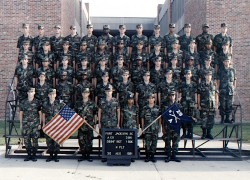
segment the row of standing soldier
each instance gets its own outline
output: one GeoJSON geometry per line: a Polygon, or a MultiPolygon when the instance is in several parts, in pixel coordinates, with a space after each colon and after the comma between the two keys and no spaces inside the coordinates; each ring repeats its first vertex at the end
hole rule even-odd
{"type": "MultiPolygon", "coordinates": [[[[42,123],[52,118],[53,113],[44,117],[46,113],[44,104],[48,103],[50,99],[50,94],[57,92],[57,98],[75,108],[78,113],[87,114],[81,99],[84,91],[88,89],[90,97],[94,102],[93,108],[99,108],[98,115],[90,115],[89,120],[94,122],[93,127],[99,120],[99,127],[119,127],[125,124],[120,122],[120,118],[125,116],[128,92],[135,93],[135,106],[137,110],[136,127],[144,127],[145,115],[144,109],[148,104],[148,96],[154,97],[154,103],[158,103],[161,110],[167,106],[171,92],[175,91],[175,100],[179,100],[184,113],[192,117],[202,119],[202,138],[212,139],[211,130],[214,123],[215,110],[218,106],[217,93],[219,93],[221,122],[229,122],[229,116],[232,110],[232,99],[236,82],[235,71],[230,65],[232,54],[232,39],[226,34],[227,24],[221,23],[222,32],[214,37],[208,33],[208,24],[203,24],[203,33],[194,39],[190,34],[191,30],[191,24],[185,24],[184,30],[186,34],[180,37],[174,33],[175,24],[169,24],[169,33],[163,38],[159,35],[160,25],[154,25],[154,33],[147,42],[147,37],[142,34],[142,24],[136,25],[137,33],[130,39],[125,34],[125,25],[119,25],[120,36],[112,37],[109,33],[110,29],[108,25],[103,26],[103,35],[97,38],[92,34],[93,26],[87,24],[88,34],[81,39],[77,34],[75,25],[70,27],[72,34],[62,39],[60,32],[61,26],[55,26],[56,35],[49,39],[44,36],[44,27],[39,25],[39,36],[33,39],[28,33],[29,25],[23,24],[24,34],[18,39],[19,57],[20,64],[15,71],[16,81],[15,86],[18,91],[19,100],[25,102],[30,89],[36,85],[36,97],[41,116],[39,125],[46,125],[42,123]],[[109,103],[105,101],[106,93],[105,89],[109,89],[112,83],[112,91],[116,89],[114,102],[109,103]],[[106,104],[117,107],[112,111],[103,116],[107,109],[106,104]],[[197,113],[196,109],[200,110],[200,117],[197,113]],[[123,113],[120,117],[120,106],[123,113]],[[111,120],[103,121],[102,117],[111,120]],[[194,47],[197,42],[197,48],[194,47]],[[212,49],[212,41],[214,46],[212,49]]],[[[85,136],[79,128],[79,144],[83,153],[83,157],[90,160],[91,142],[92,136],[85,136]],[[90,147],[85,147],[87,143],[90,147]]],[[[182,123],[184,137],[192,139],[192,123],[182,123]]],[[[56,151],[49,150],[50,155],[49,162],[53,157],[57,161],[58,146],[48,141],[48,146],[56,151]]],[[[147,159],[155,161],[154,154],[156,150],[148,149],[147,159]]],[[[23,123],[25,107],[21,108],[20,119],[23,123]]],[[[26,160],[32,159],[31,149],[27,148],[29,156],[26,160]]],[[[172,159],[176,159],[175,152],[172,159]]],[[[97,111],[92,109],[92,114],[97,111]]],[[[54,110],[54,114],[59,111],[54,110]]],[[[36,150],[33,151],[35,157],[36,150]]],[[[25,130],[30,129],[21,127],[25,130]]]]}

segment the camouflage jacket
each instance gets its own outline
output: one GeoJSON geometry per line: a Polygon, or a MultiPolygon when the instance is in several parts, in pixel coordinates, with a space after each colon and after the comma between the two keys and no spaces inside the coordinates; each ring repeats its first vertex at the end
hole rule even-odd
{"type": "Polygon", "coordinates": [[[131,37],[130,46],[131,48],[132,46],[132,53],[137,51],[138,40],[139,41],[143,41],[144,45],[143,44],[143,48],[145,51],[147,46],[148,48],[148,37],[144,35],[138,36],[139,35],[134,35],[131,37]]]}
{"type": "Polygon", "coordinates": [[[31,102],[27,99],[23,101],[20,105],[20,111],[24,112],[23,113],[23,117],[22,122],[24,123],[29,122],[33,122],[37,124],[38,126],[40,122],[39,116],[39,112],[41,109],[41,107],[37,99],[33,99],[31,102]]]}
{"type": "Polygon", "coordinates": [[[43,67],[39,68],[38,67],[37,74],[37,78],[40,73],[41,72],[45,72],[46,74],[45,73],[46,78],[46,82],[51,86],[53,86],[53,81],[55,77],[55,73],[53,69],[51,68],[50,67],[45,70],[43,67]]]}
{"type": "Polygon", "coordinates": [[[223,51],[223,47],[222,49],[223,43],[227,42],[228,44],[229,42],[229,47],[233,46],[232,45],[232,38],[226,34],[223,38],[222,33],[218,34],[214,37],[213,45],[216,47],[216,53],[219,53],[223,51]]]}
{"type": "Polygon", "coordinates": [[[135,129],[137,128],[137,124],[138,112],[139,114],[138,110],[138,106],[137,108],[134,104],[130,109],[127,104],[126,106],[125,104],[124,109],[123,107],[121,111],[123,115],[123,122],[122,127],[124,128],[135,129]]]}
{"type": "Polygon", "coordinates": [[[59,37],[54,36],[50,37],[51,50],[53,53],[58,54],[62,49],[62,45],[64,37],[60,36],[60,37],[59,37]]]}
{"type": "Polygon", "coordinates": [[[234,85],[233,87],[234,82],[236,79],[236,72],[234,68],[225,69],[225,68],[221,70],[218,76],[219,81],[220,79],[220,84],[219,88],[220,96],[225,95],[233,95],[234,93],[234,85]]]}
{"type": "Polygon", "coordinates": [[[138,101],[139,105],[145,106],[147,103],[147,96],[152,93],[152,94],[156,93],[156,89],[157,90],[155,85],[152,83],[146,84],[143,82],[144,83],[140,84],[136,87],[136,91],[138,94],[138,101]]]}
{"type": "Polygon", "coordinates": [[[154,51],[154,47],[156,43],[160,43],[159,42],[163,45],[163,40],[164,40],[162,36],[157,37],[154,35],[150,36],[149,38],[150,52],[153,51],[154,51]]]}
{"type": "Polygon", "coordinates": [[[172,35],[168,34],[164,36],[163,39],[164,39],[163,43],[163,47],[167,49],[167,53],[171,51],[172,51],[173,47],[172,49],[172,44],[175,40],[179,38],[179,35],[176,34],[172,35]]]}
{"type": "Polygon", "coordinates": [[[23,91],[27,91],[29,87],[32,87],[33,85],[33,79],[35,76],[35,72],[32,66],[28,66],[25,70],[22,65],[20,65],[16,68],[15,72],[15,76],[16,76],[18,81],[17,82],[17,90],[23,91]]]}
{"type": "Polygon", "coordinates": [[[200,105],[202,108],[206,108],[213,109],[215,108],[215,94],[217,90],[216,89],[216,85],[217,87],[216,83],[211,81],[208,85],[206,82],[203,82],[199,85],[198,90],[198,94],[200,94],[200,105]]]}
{"type": "Polygon", "coordinates": [[[69,35],[65,37],[65,40],[69,41],[70,45],[70,50],[74,51],[72,52],[76,52],[80,49],[79,48],[81,37],[77,34],[74,36],[69,35]]]}
{"type": "Polygon", "coordinates": [[[95,48],[97,44],[97,37],[95,35],[91,35],[89,38],[88,35],[86,35],[82,37],[81,42],[84,41],[88,42],[87,43],[87,51],[89,52],[93,52],[91,53],[95,52],[95,48]]]}
{"type": "Polygon", "coordinates": [[[45,115],[45,120],[46,124],[57,114],[58,114],[61,109],[63,108],[64,104],[59,102],[59,100],[55,100],[53,104],[50,103],[49,99],[43,103],[42,109],[42,113],[46,114],[45,115]]]}
{"type": "Polygon", "coordinates": [[[186,34],[183,35],[178,38],[179,39],[180,49],[180,50],[184,51],[188,51],[189,50],[189,46],[190,42],[194,39],[191,35],[188,37],[187,38],[186,34]]]}
{"type": "MultiPolygon", "coordinates": [[[[143,118],[144,122],[144,128],[145,128],[152,122],[161,115],[161,112],[158,106],[156,105],[155,104],[153,108],[149,107],[149,105],[145,105],[147,106],[144,106],[142,111],[141,116],[143,118]]],[[[157,121],[151,125],[145,132],[148,133],[158,133],[159,129],[159,124],[157,121]]]]}

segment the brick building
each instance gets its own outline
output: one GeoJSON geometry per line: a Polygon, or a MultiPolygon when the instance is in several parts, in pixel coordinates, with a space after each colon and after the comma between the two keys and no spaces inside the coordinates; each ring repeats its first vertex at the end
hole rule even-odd
{"type": "Polygon", "coordinates": [[[168,33],[168,24],[166,24],[166,21],[176,23],[177,31],[181,35],[183,32],[183,28],[185,23],[192,23],[192,35],[196,36],[202,32],[202,24],[207,23],[210,25],[209,32],[215,35],[220,33],[220,24],[224,22],[228,24],[228,34],[232,37],[233,41],[233,66],[236,70],[237,76],[237,94],[235,97],[235,103],[238,104],[240,100],[243,108],[243,120],[250,121],[250,58],[250,37],[249,33],[250,25],[250,0],[179,0],[166,0],[164,5],[161,5],[161,9],[159,11],[158,17],[159,22],[163,28],[161,31],[162,35],[168,33]]]}

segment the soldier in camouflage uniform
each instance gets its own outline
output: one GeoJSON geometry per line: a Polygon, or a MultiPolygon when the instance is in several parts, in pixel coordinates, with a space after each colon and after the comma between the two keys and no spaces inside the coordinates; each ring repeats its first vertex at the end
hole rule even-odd
{"type": "Polygon", "coordinates": [[[80,45],[80,49],[76,57],[76,71],[80,68],[82,67],[81,62],[81,61],[83,57],[87,59],[89,67],[92,69],[94,67],[91,67],[92,61],[93,57],[92,59],[92,54],[95,54],[93,53],[92,52],[87,50],[88,49],[87,46],[87,42],[85,41],[81,41],[80,45]]]}
{"type": "Polygon", "coordinates": [[[62,37],[61,32],[61,26],[59,25],[55,25],[54,27],[55,35],[51,37],[50,38],[51,50],[54,54],[55,58],[55,64],[59,59],[59,52],[62,50],[63,40],[64,37],[62,37]]]}
{"type": "Polygon", "coordinates": [[[87,33],[86,35],[82,37],[81,42],[86,41],[87,45],[87,51],[90,53],[95,53],[96,51],[97,42],[98,40],[96,36],[94,35],[93,34],[93,25],[91,24],[87,24],[86,29],[87,27],[87,33]]]}
{"type": "Polygon", "coordinates": [[[24,137],[24,142],[26,150],[28,155],[24,160],[25,161],[30,161],[28,160],[37,161],[36,156],[36,154],[38,146],[38,139],[40,135],[39,129],[40,131],[41,127],[41,115],[39,101],[34,98],[35,94],[35,88],[29,88],[28,93],[28,99],[24,100],[22,104],[20,104],[20,116],[19,114],[20,122],[20,127],[22,134],[24,137]]]}
{"type": "Polygon", "coordinates": [[[203,132],[201,138],[202,139],[208,138],[209,139],[213,139],[213,137],[211,133],[212,128],[213,128],[215,116],[215,108],[216,110],[218,104],[217,92],[216,94],[217,89],[216,82],[213,82],[212,79],[212,71],[207,71],[205,77],[205,81],[201,82],[201,83],[198,88],[198,104],[200,111],[200,116],[202,120],[202,125],[201,127],[203,132]]]}
{"type": "Polygon", "coordinates": [[[74,84],[74,80],[75,76],[74,69],[70,66],[68,65],[69,59],[69,57],[68,56],[64,56],[62,60],[62,67],[61,65],[58,69],[57,67],[56,76],[56,83],[57,85],[60,78],[60,75],[62,71],[66,71],[67,73],[67,81],[72,82],[70,83],[74,84]]]}
{"type": "Polygon", "coordinates": [[[208,33],[209,25],[207,24],[203,24],[202,27],[202,32],[203,30],[202,34],[201,34],[196,37],[197,49],[198,53],[200,51],[204,51],[205,49],[205,41],[209,41],[213,42],[213,35],[208,33]]]}
{"type": "Polygon", "coordinates": [[[105,41],[101,40],[98,40],[98,46],[97,51],[94,55],[93,60],[94,60],[91,65],[92,69],[94,70],[100,66],[99,63],[103,57],[107,58],[107,65],[105,66],[109,67],[110,65],[110,55],[106,50],[106,46],[107,46],[105,41]]]}
{"type": "Polygon", "coordinates": [[[185,34],[179,37],[180,46],[180,50],[184,51],[188,51],[189,50],[189,46],[190,42],[194,39],[193,38],[191,35],[191,24],[185,24],[184,26],[184,30],[185,34]]]}
{"type": "Polygon", "coordinates": [[[164,45],[164,49],[165,47],[164,51],[166,55],[171,52],[172,52],[173,48],[172,46],[173,42],[179,38],[179,35],[175,34],[175,25],[174,23],[170,23],[169,26],[169,34],[168,34],[163,37],[164,41],[163,40],[164,45]]]}
{"type": "Polygon", "coordinates": [[[164,80],[164,71],[161,65],[162,61],[162,58],[159,56],[155,58],[154,63],[155,63],[155,67],[153,69],[152,68],[150,72],[151,78],[151,82],[157,87],[161,84],[162,80],[163,78],[164,80]]]}
{"type": "Polygon", "coordinates": [[[39,72],[45,72],[46,74],[46,81],[51,87],[55,87],[55,74],[54,70],[50,67],[49,66],[49,61],[48,57],[44,57],[44,59],[42,59],[42,67],[40,67],[37,71],[37,75],[41,73],[39,72]]]}
{"type": "MultiPolygon", "coordinates": [[[[183,70],[182,74],[184,75],[184,72],[187,70],[191,70],[192,72],[192,80],[193,82],[198,83],[199,79],[199,72],[198,68],[194,66],[194,58],[195,57],[191,56],[187,58],[186,66],[183,70]]],[[[183,75],[183,81],[185,81],[185,77],[183,75]]]]}
{"type": "Polygon", "coordinates": [[[113,55],[113,61],[112,63],[114,67],[116,65],[116,61],[119,56],[123,56],[124,60],[124,65],[130,69],[131,67],[129,55],[129,50],[128,52],[129,47],[125,47],[124,42],[124,40],[120,39],[122,40],[118,40],[116,46],[117,47],[113,55]]]}
{"type": "Polygon", "coordinates": [[[236,72],[234,68],[230,67],[230,57],[226,56],[223,62],[224,66],[224,67],[220,72],[218,76],[218,77],[219,97],[220,107],[219,107],[221,118],[221,123],[231,123],[230,119],[230,115],[232,112],[233,99],[234,91],[236,87],[236,72]]]}
{"type": "Polygon", "coordinates": [[[33,68],[33,67],[28,65],[28,60],[27,56],[23,56],[21,59],[21,65],[17,66],[15,72],[15,80],[14,89],[16,89],[18,94],[18,98],[19,102],[20,102],[26,98],[27,98],[27,92],[30,86],[32,88],[35,83],[35,72],[33,68]]]}
{"type": "MultiPolygon", "coordinates": [[[[156,152],[157,146],[158,135],[159,129],[159,124],[160,120],[158,120],[150,126],[145,132],[144,136],[145,144],[146,157],[145,162],[149,162],[150,159],[152,162],[156,162],[156,160],[154,156],[156,152]]],[[[161,115],[160,109],[159,106],[155,105],[155,94],[149,93],[147,96],[147,98],[148,102],[146,106],[144,106],[141,114],[142,129],[146,128],[148,126],[157,118],[161,115]]]]}
{"type": "MultiPolygon", "coordinates": [[[[193,118],[195,115],[197,107],[196,108],[197,102],[197,87],[196,83],[191,80],[192,78],[192,71],[190,70],[186,70],[185,73],[185,79],[182,83],[180,87],[181,104],[183,108],[183,113],[193,118]]],[[[182,124],[183,132],[182,138],[192,138],[193,136],[193,125],[190,123],[184,123],[182,124]]]]}
{"type": "Polygon", "coordinates": [[[130,46],[130,50],[129,54],[131,55],[137,51],[137,49],[138,41],[142,41],[144,45],[143,50],[144,52],[148,52],[147,47],[148,49],[148,40],[147,36],[143,35],[143,25],[141,24],[137,24],[136,27],[137,34],[136,34],[131,37],[130,46]]]}
{"type": "Polygon", "coordinates": [[[35,53],[40,50],[41,50],[43,41],[48,40],[50,39],[44,35],[44,26],[42,25],[38,25],[38,34],[39,32],[38,36],[37,36],[33,39],[32,48],[33,53],[35,53]]]}
{"type": "Polygon", "coordinates": [[[217,74],[219,74],[219,71],[224,68],[224,66],[223,61],[226,56],[232,57],[232,53],[231,55],[229,48],[229,44],[228,42],[224,42],[222,46],[222,48],[223,50],[216,54],[215,59],[215,66],[216,64],[215,69],[217,74]]]}
{"type": "Polygon", "coordinates": [[[75,60],[74,62],[75,58],[75,54],[73,50],[70,50],[70,42],[68,40],[64,40],[63,43],[63,49],[59,52],[58,57],[58,59],[56,63],[57,63],[57,68],[61,66],[62,66],[62,61],[64,56],[68,56],[69,60],[68,64],[70,64],[68,65],[74,68],[75,60]]]}
{"type": "Polygon", "coordinates": [[[81,67],[77,69],[76,74],[76,79],[78,82],[81,81],[83,72],[86,72],[87,78],[88,81],[91,82],[92,82],[92,74],[91,70],[88,65],[89,63],[88,57],[86,56],[82,56],[80,59],[81,67]]]}
{"type": "Polygon", "coordinates": [[[160,34],[160,25],[154,25],[154,31],[153,35],[149,37],[149,41],[148,43],[149,45],[148,50],[149,48],[149,52],[150,54],[153,50],[154,52],[154,46],[157,44],[162,44],[163,42],[163,38],[160,34]]]}
{"type": "Polygon", "coordinates": [[[119,48],[118,49],[119,42],[121,42],[122,41],[126,52],[129,52],[130,38],[125,34],[126,30],[126,25],[122,25],[124,24],[120,25],[119,26],[119,35],[115,36],[113,39],[113,54],[117,54],[116,53],[119,48]]]}
{"type": "Polygon", "coordinates": [[[205,66],[203,67],[199,70],[199,74],[200,82],[204,82],[206,78],[205,77],[207,72],[210,71],[212,72],[212,79],[213,81],[217,79],[217,75],[214,68],[212,67],[211,66],[211,59],[212,57],[208,55],[205,59],[205,66]]]}
{"type": "Polygon", "coordinates": [[[161,51],[162,44],[160,43],[162,42],[155,42],[154,45],[154,49],[150,51],[149,58],[150,70],[154,68],[155,67],[155,63],[154,62],[156,58],[161,57],[161,64],[162,68],[165,68],[166,57],[164,53],[164,52],[161,51]]]}
{"type": "Polygon", "coordinates": [[[94,77],[93,82],[95,88],[99,83],[103,82],[102,81],[102,76],[103,72],[108,72],[109,74],[110,70],[107,66],[108,61],[108,57],[104,56],[102,56],[101,60],[99,62],[100,66],[96,68],[94,73],[93,76],[94,77]]]}
{"type": "MultiPolygon", "coordinates": [[[[63,108],[64,104],[57,100],[56,99],[56,89],[51,89],[53,88],[49,89],[49,100],[44,103],[42,108],[43,118],[43,126],[44,126],[63,108]]],[[[53,160],[56,162],[59,162],[58,158],[58,154],[60,150],[60,145],[47,135],[45,133],[46,142],[48,150],[48,152],[50,155],[46,160],[46,162],[49,162],[53,160]]]]}
{"type": "MultiPolygon", "coordinates": [[[[23,35],[18,38],[17,46],[18,50],[19,53],[21,49],[22,50],[24,40],[25,41],[31,42],[29,43],[32,45],[33,38],[30,34],[29,24],[23,23],[22,26],[23,31],[23,35]]],[[[32,50],[32,46],[31,47],[30,45],[29,50],[32,50]]]]}
{"type": "Polygon", "coordinates": [[[120,82],[118,84],[116,90],[117,88],[117,94],[118,92],[117,96],[119,100],[121,108],[123,108],[127,103],[127,96],[128,92],[132,92],[133,94],[134,90],[134,85],[129,79],[130,74],[128,70],[124,70],[126,71],[123,71],[122,78],[123,80],[120,82]]]}
{"type": "Polygon", "coordinates": [[[222,52],[223,50],[222,46],[223,46],[224,43],[228,43],[229,49],[230,49],[229,51],[232,55],[232,39],[229,35],[228,37],[227,30],[227,25],[226,23],[222,23],[221,26],[221,33],[216,35],[214,38],[213,44],[214,46],[215,51],[217,54],[222,52]]]}
{"type": "MultiPolygon", "coordinates": [[[[67,36],[65,38],[66,41],[69,41],[70,49],[74,54],[77,54],[78,50],[79,50],[79,46],[81,38],[78,34],[77,31],[77,30],[75,25],[71,25],[70,28],[71,33],[67,36]]],[[[73,57],[73,63],[75,60],[74,58],[76,57],[73,57]]]]}
{"type": "Polygon", "coordinates": [[[173,74],[173,81],[177,83],[179,83],[181,80],[182,66],[181,68],[178,64],[178,57],[176,55],[172,55],[174,56],[169,57],[171,64],[167,69],[172,70],[173,74]]]}
{"type": "Polygon", "coordinates": [[[136,85],[137,83],[137,85],[143,83],[143,74],[147,69],[143,67],[142,61],[142,57],[141,56],[137,56],[136,59],[136,63],[137,61],[136,67],[132,68],[131,77],[132,82],[136,85]]]}
{"type": "Polygon", "coordinates": [[[203,43],[205,43],[205,47],[204,50],[199,52],[200,60],[200,66],[201,68],[204,67],[205,63],[205,59],[207,56],[211,56],[211,65],[214,69],[215,67],[215,61],[214,63],[215,57],[215,53],[212,48],[212,41],[210,40],[208,40],[203,43]]]}
{"type": "Polygon", "coordinates": [[[200,56],[196,49],[196,44],[195,39],[192,39],[189,44],[188,46],[188,50],[184,50],[183,53],[183,58],[185,62],[184,67],[186,67],[187,66],[186,61],[190,56],[193,56],[194,58],[194,66],[198,68],[199,70],[200,66],[200,56]]]}
{"type": "Polygon", "coordinates": [[[67,71],[61,71],[60,77],[59,81],[57,85],[57,93],[58,99],[62,100],[63,102],[71,107],[73,106],[73,92],[74,92],[72,83],[71,82],[67,80],[68,75],[67,71]]]}
{"type": "Polygon", "coordinates": [[[149,69],[149,60],[148,53],[146,53],[143,49],[144,46],[145,48],[145,45],[143,41],[138,40],[137,43],[138,41],[137,47],[136,45],[137,49],[137,50],[132,52],[131,57],[131,66],[132,68],[136,68],[137,61],[136,60],[137,57],[140,56],[142,57],[142,63],[145,69],[146,68],[148,71],[149,69]]]}
{"type": "Polygon", "coordinates": [[[178,64],[179,67],[182,68],[183,68],[184,65],[182,64],[184,63],[183,60],[183,50],[182,52],[179,48],[179,40],[177,39],[175,40],[174,40],[170,43],[172,43],[172,49],[168,51],[166,65],[165,63],[165,68],[169,68],[167,67],[171,66],[171,60],[170,58],[174,56],[177,56],[178,64]]]}
{"type": "Polygon", "coordinates": [[[27,56],[28,60],[28,64],[34,68],[35,68],[35,63],[34,59],[35,59],[34,53],[30,50],[30,41],[23,41],[23,44],[22,49],[20,49],[18,57],[18,59],[19,65],[22,57],[23,56],[27,56]]]}
{"type": "MultiPolygon", "coordinates": [[[[96,105],[93,101],[91,101],[89,97],[90,95],[90,90],[89,88],[85,88],[83,89],[82,90],[82,100],[77,102],[75,106],[75,109],[78,115],[80,115],[88,124],[94,128],[95,128],[96,119],[98,111],[98,109],[96,105]]],[[[85,122],[78,130],[78,141],[80,148],[80,149],[82,156],[78,161],[82,161],[86,159],[90,162],[92,162],[93,161],[90,156],[91,150],[92,152],[93,140],[93,131],[85,122]]]]}

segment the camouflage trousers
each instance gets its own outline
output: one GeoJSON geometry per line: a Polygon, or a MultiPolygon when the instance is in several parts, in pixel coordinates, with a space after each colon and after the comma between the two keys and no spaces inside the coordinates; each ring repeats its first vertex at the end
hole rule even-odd
{"type": "Polygon", "coordinates": [[[60,145],[47,135],[45,133],[46,142],[48,150],[48,153],[59,153],[60,149],[60,145]]]}
{"type": "Polygon", "coordinates": [[[180,139],[180,135],[173,130],[167,129],[166,129],[164,134],[163,136],[163,140],[165,143],[165,150],[167,154],[170,154],[172,149],[173,152],[178,152],[178,147],[180,139]],[[172,148],[171,145],[171,140],[172,142],[172,148]]]}
{"type": "Polygon", "coordinates": [[[207,129],[212,129],[215,121],[215,110],[213,109],[209,110],[205,109],[203,109],[200,111],[201,123],[201,127],[207,129]]]}
{"type": "Polygon", "coordinates": [[[84,152],[90,152],[92,151],[93,141],[93,131],[91,130],[87,131],[83,131],[79,130],[78,133],[78,141],[80,148],[81,151],[84,152]]]}
{"type": "Polygon", "coordinates": [[[147,153],[151,153],[155,154],[157,146],[158,137],[158,133],[145,133],[144,137],[145,143],[145,149],[147,153]]]}
{"type": "Polygon", "coordinates": [[[229,95],[221,94],[219,98],[220,105],[219,109],[220,111],[220,115],[229,115],[232,111],[233,100],[233,96],[231,95],[229,95]]]}
{"type": "Polygon", "coordinates": [[[31,122],[23,122],[23,125],[22,134],[24,137],[24,142],[26,150],[30,152],[36,152],[38,147],[38,139],[40,135],[40,132],[39,132],[37,123],[31,122]]]}

